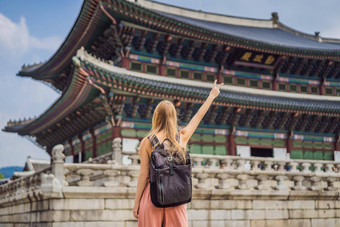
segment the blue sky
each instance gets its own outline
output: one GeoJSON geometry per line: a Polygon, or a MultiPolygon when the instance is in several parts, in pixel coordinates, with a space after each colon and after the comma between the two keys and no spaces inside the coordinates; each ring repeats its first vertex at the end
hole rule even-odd
{"type": "MultiPolygon", "coordinates": [[[[9,119],[16,119],[33,116],[38,116],[48,108],[60,95],[43,83],[26,78],[16,76],[22,65],[48,60],[58,48],[67,35],[77,17],[83,0],[14,0],[8,1],[0,0],[0,74],[1,78],[0,89],[0,128],[3,129],[9,119]]],[[[340,38],[340,6],[337,0],[275,0],[240,0],[236,1],[226,0],[163,0],[162,2],[192,9],[243,17],[267,19],[271,18],[271,12],[275,11],[279,13],[279,20],[286,25],[306,33],[312,34],[316,31],[320,31],[321,36],[326,37],[340,38]]],[[[45,152],[26,139],[15,134],[0,131],[0,167],[15,165],[23,166],[28,155],[34,158],[48,159],[50,157],[45,152]]]]}

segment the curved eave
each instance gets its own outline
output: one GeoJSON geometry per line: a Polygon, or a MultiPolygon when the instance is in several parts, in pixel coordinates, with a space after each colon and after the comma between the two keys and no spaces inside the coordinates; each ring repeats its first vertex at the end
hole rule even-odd
{"type": "MultiPolygon", "coordinates": [[[[127,20],[132,23],[136,23],[154,30],[157,30],[168,33],[183,36],[183,35],[190,38],[204,40],[210,42],[244,48],[252,50],[278,54],[295,55],[299,57],[318,58],[323,58],[340,59],[340,50],[328,49],[320,49],[302,48],[283,45],[279,45],[266,42],[256,41],[249,38],[244,38],[207,29],[166,16],[154,9],[145,8],[143,4],[137,4],[120,0],[116,0],[117,4],[109,5],[105,6],[115,12],[111,14],[117,17],[122,17],[119,19],[127,20]],[[135,13],[139,13],[139,21],[135,13]],[[124,11],[120,9],[124,7],[124,11]]],[[[293,33],[301,33],[304,37],[309,36],[290,28],[279,23],[279,26],[285,30],[289,30],[293,33]]]]}
{"type": "Polygon", "coordinates": [[[35,120],[27,124],[23,125],[19,125],[11,127],[5,127],[4,131],[12,132],[16,132],[21,135],[28,135],[33,136],[38,133],[45,129],[49,128],[50,126],[55,124],[69,114],[73,112],[83,105],[92,100],[89,100],[96,95],[98,91],[93,88],[87,81],[85,76],[84,76],[79,72],[79,68],[76,68],[72,76],[72,80],[66,90],[56,102],[35,120]]]}
{"type": "Polygon", "coordinates": [[[20,71],[18,73],[19,76],[27,76],[36,79],[40,80],[50,78],[59,73],[66,67],[71,63],[72,56],[74,56],[77,50],[82,46],[84,46],[91,37],[90,35],[93,31],[100,17],[100,13],[98,13],[98,6],[99,0],[93,0],[89,1],[85,0],[81,8],[79,15],[74,24],[66,39],[65,40],[53,56],[45,63],[33,66],[29,66],[25,67],[20,71]]]}
{"type": "MultiPolygon", "coordinates": [[[[134,95],[138,94],[140,95],[153,96],[160,98],[178,98],[192,102],[203,102],[209,94],[211,87],[210,83],[188,80],[172,78],[135,72],[107,64],[91,56],[81,49],[76,53],[81,63],[98,84],[112,88],[119,92],[126,92],[134,95]]],[[[292,94],[284,92],[254,89],[226,85],[221,88],[221,92],[219,96],[216,100],[217,105],[238,107],[288,112],[296,112],[306,114],[320,114],[330,116],[340,116],[340,97],[330,97],[302,94],[292,94]]]]}
{"type": "Polygon", "coordinates": [[[30,123],[26,123],[24,124],[20,124],[9,126],[5,126],[2,130],[2,131],[9,132],[18,132],[20,131],[30,123]]]}
{"type": "MultiPolygon", "coordinates": [[[[340,51],[328,50],[307,49],[285,46],[279,46],[264,42],[257,42],[253,40],[233,36],[221,33],[189,24],[164,16],[158,13],[153,9],[144,8],[145,4],[140,5],[121,0],[112,0],[108,5],[108,1],[103,1],[109,9],[114,8],[115,12],[111,14],[116,18],[119,14],[125,18],[130,18],[131,22],[153,29],[176,35],[185,36],[194,39],[200,39],[215,43],[229,45],[237,47],[246,48],[252,50],[280,54],[295,54],[300,57],[340,59],[340,51]],[[132,9],[133,12],[140,12],[142,20],[147,21],[143,24],[139,23],[135,14],[129,13],[127,9],[132,9]],[[167,28],[157,22],[164,21],[171,26],[167,28]]],[[[25,67],[17,74],[21,76],[28,76],[39,80],[51,78],[60,73],[67,65],[71,64],[72,57],[81,46],[86,46],[86,44],[92,37],[93,32],[102,14],[98,6],[100,0],[84,0],[83,4],[78,17],[70,32],[64,42],[56,52],[46,63],[25,67]]],[[[243,18],[229,17],[246,22],[241,22],[246,24],[250,21],[260,24],[264,27],[268,27],[272,20],[260,20],[243,18]]],[[[279,23],[279,25],[287,30],[294,30],[283,25],[279,23]]],[[[337,43],[335,39],[332,39],[332,43],[337,43]]],[[[158,5],[163,5],[159,3],[152,3],[158,5]]],[[[181,10],[189,10],[178,8],[181,10]]]]}

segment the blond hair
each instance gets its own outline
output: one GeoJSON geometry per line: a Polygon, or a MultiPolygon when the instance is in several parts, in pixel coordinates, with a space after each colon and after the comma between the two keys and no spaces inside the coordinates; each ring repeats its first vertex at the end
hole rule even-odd
{"type": "Polygon", "coordinates": [[[152,120],[152,127],[148,136],[150,138],[151,138],[157,133],[161,131],[164,131],[166,138],[169,139],[172,144],[170,151],[172,156],[175,152],[179,152],[183,157],[185,163],[185,152],[181,147],[179,143],[176,139],[178,125],[177,122],[177,114],[176,110],[174,106],[170,101],[164,100],[163,100],[155,108],[152,120]]]}

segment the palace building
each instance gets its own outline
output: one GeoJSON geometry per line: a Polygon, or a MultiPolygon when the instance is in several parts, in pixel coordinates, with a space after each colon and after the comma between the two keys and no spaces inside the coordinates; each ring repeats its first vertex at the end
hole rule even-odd
{"type": "Polygon", "coordinates": [[[70,162],[83,162],[112,151],[112,140],[117,137],[123,138],[123,150],[131,152],[151,128],[151,120],[154,108],[163,99],[172,100],[179,113],[179,125],[184,126],[197,111],[208,95],[215,79],[220,83],[224,82],[220,95],[215,101],[192,138],[189,147],[190,153],[203,154],[253,156],[299,159],[333,160],[339,150],[340,108],[340,40],[321,37],[318,31],[313,35],[303,33],[280,23],[277,12],[269,19],[250,19],[196,11],[145,0],[84,0],[80,13],[68,36],[53,56],[45,63],[23,66],[18,75],[43,82],[60,92],[60,98],[38,117],[33,119],[9,121],[3,130],[29,137],[50,153],[55,144],[64,144],[66,159],[70,162]]]}

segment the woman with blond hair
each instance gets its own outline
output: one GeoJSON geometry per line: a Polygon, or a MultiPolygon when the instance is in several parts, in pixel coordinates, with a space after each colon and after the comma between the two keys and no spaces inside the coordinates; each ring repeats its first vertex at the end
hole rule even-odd
{"type": "Polygon", "coordinates": [[[139,154],[141,162],[141,167],[137,185],[137,189],[133,213],[134,217],[138,219],[138,227],[159,227],[164,226],[183,227],[187,227],[188,223],[186,210],[187,206],[185,204],[173,207],[159,208],[154,206],[151,200],[150,195],[149,169],[151,153],[153,149],[150,139],[156,137],[160,141],[171,142],[163,145],[185,159],[185,152],[187,144],[202,119],[208,110],[214,99],[218,96],[220,92],[219,90],[223,83],[217,86],[216,80],[208,97],[195,115],[190,121],[187,126],[178,132],[177,129],[177,114],[174,105],[169,101],[165,100],[160,102],[155,109],[152,120],[152,128],[148,136],[141,141],[139,154]],[[175,138],[179,135],[179,139],[175,138]]]}

